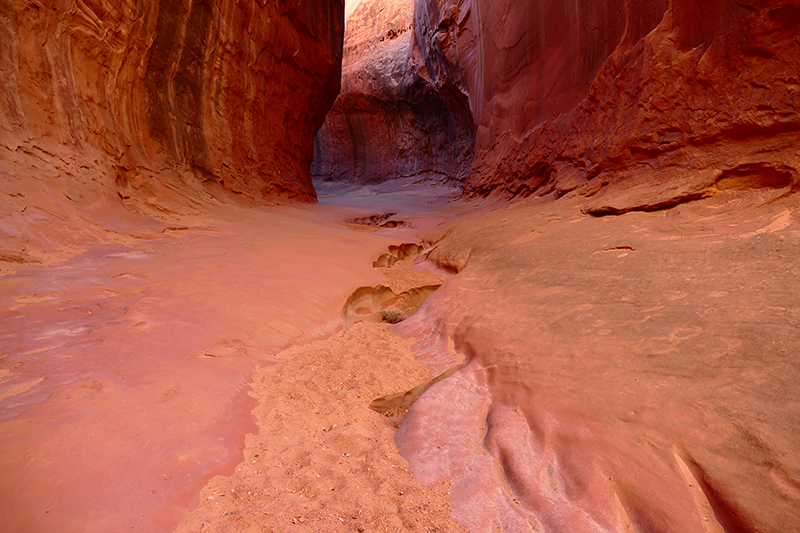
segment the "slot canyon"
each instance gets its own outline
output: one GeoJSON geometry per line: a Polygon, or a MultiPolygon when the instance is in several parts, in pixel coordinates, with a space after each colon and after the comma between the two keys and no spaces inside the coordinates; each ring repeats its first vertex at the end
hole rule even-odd
{"type": "Polygon", "coordinates": [[[796,0],[347,0],[0,0],[0,479],[0,533],[226,532],[712,533],[800,531],[800,5],[796,0]]]}

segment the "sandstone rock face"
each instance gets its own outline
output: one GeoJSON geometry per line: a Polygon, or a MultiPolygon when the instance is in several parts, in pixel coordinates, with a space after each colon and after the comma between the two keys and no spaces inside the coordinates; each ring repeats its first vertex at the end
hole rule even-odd
{"type": "Polygon", "coordinates": [[[633,187],[648,190],[641,199],[619,208],[647,208],[710,188],[727,175],[745,176],[739,185],[768,181],[779,165],[794,181],[798,165],[796,147],[800,125],[800,85],[797,74],[800,64],[800,11],[795,2],[784,0],[691,2],[687,0],[626,1],[565,3],[539,0],[523,2],[492,2],[480,0],[417,0],[415,33],[428,72],[433,78],[448,79],[467,95],[477,126],[476,155],[466,192],[481,195],[497,189],[512,194],[549,193],[561,195],[580,187],[586,196],[600,192],[604,202],[633,187]]]}
{"type": "Polygon", "coordinates": [[[414,6],[412,0],[362,0],[353,10],[348,19],[345,35],[342,92],[317,135],[312,175],[317,179],[365,183],[403,177],[422,176],[464,181],[473,162],[474,124],[465,94],[446,79],[431,79],[421,61],[414,30],[414,6]]]}
{"type": "Polygon", "coordinates": [[[124,198],[139,194],[146,200],[158,180],[188,181],[257,201],[283,199],[312,200],[316,197],[308,174],[314,135],[339,90],[343,4],[341,0],[304,0],[297,2],[232,1],[228,0],[193,1],[127,0],[123,2],[59,0],[34,1],[2,0],[0,9],[0,157],[15,176],[30,167],[19,154],[40,151],[77,154],[87,160],[76,166],[94,169],[99,176],[87,181],[104,180],[124,198]]]}
{"type": "Polygon", "coordinates": [[[414,317],[396,326],[425,339],[415,348],[434,376],[458,362],[459,349],[468,363],[463,370],[427,391],[410,409],[396,437],[400,451],[426,486],[449,480],[454,517],[471,532],[745,532],[800,531],[800,451],[797,446],[800,410],[797,321],[786,317],[799,315],[800,287],[796,281],[800,235],[796,195],[783,190],[745,191],[722,188],[714,197],[655,212],[636,212],[600,218],[582,215],[586,198],[574,194],[560,199],[530,197],[442,225],[429,238],[438,242],[428,259],[458,274],[444,282],[414,317]]]}

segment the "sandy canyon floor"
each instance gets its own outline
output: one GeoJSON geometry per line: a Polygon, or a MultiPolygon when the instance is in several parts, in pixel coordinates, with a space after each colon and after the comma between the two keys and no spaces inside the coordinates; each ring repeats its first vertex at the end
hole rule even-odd
{"type": "Polygon", "coordinates": [[[74,252],[23,263],[7,257],[0,283],[0,490],[4,531],[106,532],[111,531],[627,531],[790,531],[800,529],[800,361],[799,223],[794,194],[768,187],[716,191],[713,196],[660,209],[644,206],[623,214],[589,215],[582,196],[466,203],[444,188],[392,184],[380,187],[319,187],[321,205],[256,209],[216,206],[174,223],[128,214],[107,214],[108,242],[82,246],[80,234],[71,235],[74,252]],[[352,316],[381,317],[380,305],[405,306],[415,288],[440,285],[412,316],[397,324],[355,322],[352,316]],[[378,413],[367,406],[377,397],[411,389],[456,365],[457,372],[432,386],[412,405],[378,413]],[[373,262],[405,242],[422,246],[389,268],[373,268],[373,262]],[[367,217],[386,213],[404,224],[370,225],[367,217]],[[380,300],[377,285],[386,285],[406,299],[380,300]],[[361,286],[366,297],[343,314],[347,299],[361,286]]]}

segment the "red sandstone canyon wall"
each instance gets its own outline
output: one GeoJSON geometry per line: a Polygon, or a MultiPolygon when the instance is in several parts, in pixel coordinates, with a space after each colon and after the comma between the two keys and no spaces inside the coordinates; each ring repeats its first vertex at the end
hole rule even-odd
{"type": "Polygon", "coordinates": [[[397,178],[419,176],[463,182],[470,170],[473,156],[474,122],[464,93],[444,79],[437,80],[427,77],[420,56],[414,33],[414,4],[412,0],[363,0],[351,11],[345,32],[342,91],[316,138],[312,175],[317,179],[365,183],[397,178]]]}
{"type": "Polygon", "coordinates": [[[792,0],[717,0],[699,3],[687,0],[572,2],[541,0],[493,2],[480,0],[416,0],[415,32],[426,67],[432,77],[449,79],[467,95],[477,126],[475,163],[466,185],[467,193],[484,194],[498,190],[513,194],[548,193],[564,194],[579,187],[587,195],[614,196],[606,191],[636,187],[651,190],[626,208],[657,208],[662,202],[705,194],[722,180],[726,186],[759,187],[796,180],[800,162],[797,151],[800,98],[800,7],[792,0]]]}
{"type": "Polygon", "coordinates": [[[50,179],[63,181],[70,174],[84,191],[93,186],[114,190],[123,198],[138,195],[151,202],[155,184],[173,176],[172,189],[198,187],[215,195],[226,193],[256,201],[315,200],[309,173],[313,138],[339,91],[344,7],[342,0],[256,1],[126,0],[118,3],[101,0],[1,0],[0,5],[0,163],[7,182],[33,169],[51,171],[50,179]]]}

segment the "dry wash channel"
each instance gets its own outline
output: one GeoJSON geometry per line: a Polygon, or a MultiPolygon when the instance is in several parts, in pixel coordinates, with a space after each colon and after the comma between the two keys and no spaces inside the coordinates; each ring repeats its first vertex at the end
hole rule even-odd
{"type": "MultiPolygon", "coordinates": [[[[324,340],[291,348],[277,355],[281,363],[259,368],[254,377],[252,396],[256,399],[257,434],[247,435],[243,459],[232,477],[219,476],[211,480],[201,494],[200,505],[180,526],[177,532],[303,532],[374,531],[461,532],[465,530],[451,518],[448,481],[426,486],[414,478],[406,460],[399,453],[393,439],[410,403],[443,375],[432,380],[424,364],[415,357],[417,339],[399,337],[382,317],[385,309],[393,308],[411,314],[445,277],[422,262],[430,243],[424,243],[390,267],[382,269],[385,285],[355,291],[368,296],[350,296],[345,307],[346,330],[324,340]],[[373,295],[383,311],[354,313],[358,309],[372,305],[373,295]],[[406,392],[378,398],[390,391],[406,392]]],[[[400,249],[410,251],[410,246],[391,247],[396,258],[400,249]]]]}

